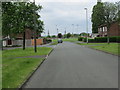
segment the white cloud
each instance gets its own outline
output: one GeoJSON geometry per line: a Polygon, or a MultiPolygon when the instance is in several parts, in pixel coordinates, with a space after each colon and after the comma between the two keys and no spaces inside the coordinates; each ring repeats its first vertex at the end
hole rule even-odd
{"type": "MultiPolygon", "coordinates": [[[[88,8],[89,22],[89,31],[90,33],[92,28],[91,26],[92,24],[90,18],[92,13],[92,9],[95,4],[96,4],[97,0],[92,1],[88,0],[36,0],[36,3],[42,5],[43,7],[42,11],[40,12],[41,18],[44,22],[45,24],[45,28],[46,34],[49,29],[51,35],[52,34],[56,34],[56,27],[57,29],[56,25],[58,25],[59,31],[60,32],[64,33],[65,30],[65,26],[67,28],[67,32],[71,32],[72,34],[72,32],[77,33],[86,32],[86,16],[85,16],[86,14],[84,8],[86,7],[88,8]],[[79,29],[78,30],[76,26],[75,25],[76,30],[73,31],[73,29],[72,24],[77,25],[77,24],[79,25],[79,29]]],[[[108,1],[115,2],[120,0],[103,0],[104,2],[108,1]]]]}

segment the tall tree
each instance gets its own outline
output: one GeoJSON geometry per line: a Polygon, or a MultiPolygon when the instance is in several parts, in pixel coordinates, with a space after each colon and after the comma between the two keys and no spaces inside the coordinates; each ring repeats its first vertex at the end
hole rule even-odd
{"type": "Polygon", "coordinates": [[[99,2],[98,1],[97,6],[96,4],[93,8],[92,15],[92,21],[91,19],[92,23],[92,32],[94,33],[98,33],[98,27],[102,24],[104,24],[104,10],[103,3],[99,2]]]}
{"type": "Polygon", "coordinates": [[[118,1],[117,3],[116,1],[117,12],[118,10],[117,15],[117,19],[120,24],[120,1],[118,1]]]}
{"type": "Polygon", "coordinates": [[[33,4],[34,3],[28,2],[3,2],[2,5],[3,15],[2,13],[3,19],[3,28],[2,26],[3,34],[4,36],[8,36],[8,34],[11,38],[15,37],[15,35],[22,33],[23,33],[23,37],[24,35],[23,40],[24,40],[23,45],[24,46],[23,49],[25,49],[25,29],[29,27],[30,28],[33,30],[35,30],[32,28],[37,27],[37,33],[39,33],[43,31],[44,30],[43,27],[44,24],[42,23],[44,22],[39,19],[40,17],[41,16],[37,13],[43,8],[41,6],[33,4]],[[34,17],[37,17],[35,18],[36,24],[34,24],[34,17]],[[36,13],[33,13],[34,12],[36,13]]]}
{"type": "MultiPolygon", "coordinates": [[[[106,2],[104,4],[104,15],[105,23],[107,27],[107,36],[109,36],[109,32],[110,27],[111,23],[114,23],[112,22],[117,21],[117,15],[118,11],[116,10],[118,10],[115,4],[114,3],[106,2]]],[[[109,43],[109,37],[107,39],[108,45],[109,43]]]]}

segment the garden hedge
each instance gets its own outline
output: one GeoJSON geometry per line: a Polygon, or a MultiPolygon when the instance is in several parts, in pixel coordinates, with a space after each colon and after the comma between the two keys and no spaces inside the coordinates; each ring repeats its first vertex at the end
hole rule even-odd
{"type": "MultiPolygon", "coordinates": [[[[90,43],[95,42],[107,42],[107,38],[109,38],[109,42],[119,42],[120,44],[120,36],[113,36],[111,37],[97,37],[93,39],[88,39],[88,42],[92,42],[90,43]]],[[[78,41],[81,41],[86,42],[87,40],[87,38],[81,37],[80,38],[79,36],[78,41]]]]}

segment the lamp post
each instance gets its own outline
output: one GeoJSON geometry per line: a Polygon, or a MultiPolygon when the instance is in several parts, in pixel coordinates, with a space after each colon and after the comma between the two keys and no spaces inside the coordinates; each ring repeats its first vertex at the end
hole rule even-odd
{"type": "Polygon", "coordinates": [[[87,45],[88,43],[88,9],[87,8],[83,8],[86,10],[86,25],[87,37],[87,45]]]}
{"type": "MultiPolygon", "coordinates": [[[[77,23],[76,27],[77,25],[77,32],[80,32],[79,31],[79,25],[77,23]]],[[[80,33],[78,33],[78,34],[79,34],[80,33]]]]}
{"type": "MultiPolygon", "coordinates": [[[[35,8],[34,6],[34,11],[33,12],[35,16],[33,17],[34,19],[34,48],[35,54],[37,52],[37,48],[36,39],[36,16],[35,12],[35,8]]],[[[35,6],[35,0],[34,0],[33,4],[34,3],[35,6]]]]}

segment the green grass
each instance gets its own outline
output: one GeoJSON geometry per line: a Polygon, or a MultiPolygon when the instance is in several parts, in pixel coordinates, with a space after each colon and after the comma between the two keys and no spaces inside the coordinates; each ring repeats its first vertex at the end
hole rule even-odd
{"type": "Polygon", "coordinates": [[[99,50],[110,53],[116,55],[120,55],[120,53],[118,51],[118,45],[119,47],[118,43],[109,43],[111,44],[105,43],[87,43],[89,44],[85,43],[77,43],[80,45],[86,45],[87,46],[88,44],[88,47],[99,50]]]}
{"type": "Polygon", "coordinates": [[[87,43],[89,44],[85,43],[78,43],[76,44],[83,45],[107,45],[107,43],[87,43]]]}
{"type": "Polygon", "coordinates": [[[67,38],[69,39],[65,38],[67,39],[63,39],[63,41],[74,42],[78,41],[78,38],[67,38]]]}
{"type": "Polygon", "coordinates": [[[41,62],[42,62],[43,58],[16,58],[18,57],[29,56],[42,55],[46,55],[53,49],[46,47],[40,47],[39,46],[38,51],[37,53],[34,53],[34,49],[32,48],[26,48],[26,49],[24,52],[23,50],[19,48],[20,49],[7,50],[5,50],[1,53],[3,54],[3,58],[2,61],[3,59],[2,65],[3,63],[2,74],[3,75],[2,82],[2,87],[5,88],[17,88],[22,84],[25,79],[26,81],[26,79],[41,62]]]}
{"type": "Polygon", "coordinates": [[[58,44],[57,39],[55,39],[51,41],[53,42],[49,45],[57,45],[58,44]]]}

